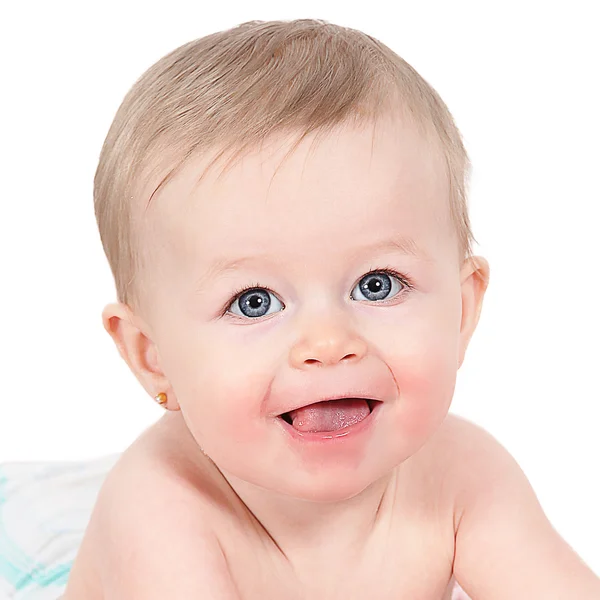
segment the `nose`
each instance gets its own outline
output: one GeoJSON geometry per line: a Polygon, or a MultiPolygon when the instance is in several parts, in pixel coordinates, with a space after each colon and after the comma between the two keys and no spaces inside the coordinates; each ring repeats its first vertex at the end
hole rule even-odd
{"type": "Polygon", "coordinates": [[[311,323],[310,328],[306,330],[304,335],[293,347],[290,354],[290,361],[293,367],[300,369],[313,365],[319,366],[334,365],[339,362],[360,361],[365,355],[367,351],[367,345],[364,340],[353,332],[346,326],[339,322],[333,323],[320,319],[311,323]]]}

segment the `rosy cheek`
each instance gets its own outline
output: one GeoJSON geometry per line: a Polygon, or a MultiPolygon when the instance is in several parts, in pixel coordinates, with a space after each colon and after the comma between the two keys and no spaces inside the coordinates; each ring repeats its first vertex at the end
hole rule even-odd
{"type": "Polygon", "coordinates": [[[207,435],[221,437],[221,441],[236,447],[258,446],[264,437],[264,427],[263,420],[259,415],[259,410],[262,393],[251,386],[244,386],[241,381],[236,387],[230,383],[220,389],[215,402],[218,406],[207,418],[212,425],[212,429],[207,435]]]}
{"type": "Polygon", "coordinates": [[[249,410],[241,413],[237,413],[229,419],[226,427],[230,442],[234,444],[239,444],[243,447],[249,445],[255,446],[260,443],[261,436],[264,437],[264,431],[259,427],[259,423],[255,414],[251,415],[249,410]]]}
{"type": "Polygon", "coordinates": [[[404,436],[416,439],[421,439],[429,437],[441,422],[447,413],[455,387],[456,375],[452,360],[448,360],[448,354],[438,353],[429,353],[426,360],[420,360],[418,364],[413,363],[412,368],[407,366],[396,375],[400,393],[398,406],[399,416],[398,422],[404,436]]]}
{"type": "Polygon", "coordinates": [[[428,402],[423,402],[421,396],[421,401],[417,398],[408,399],[403,405],[400,418],[400,422],[402,430],[402,437],[417,440],[427,439],[439,423],[441,417],[443,418],[439,405],[428,402]]]}

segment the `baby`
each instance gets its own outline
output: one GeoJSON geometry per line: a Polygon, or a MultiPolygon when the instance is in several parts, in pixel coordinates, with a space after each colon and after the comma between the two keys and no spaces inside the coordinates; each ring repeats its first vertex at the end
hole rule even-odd
{"type": "Polygon", "coordinates": [[[359,31],[309,20],[252,22],[190,42],[161,59],[139,79],[122,103],[105,141],[95,180],[95,207],[102,241],[115,278],[119,303],[104,308],[103,324],[143,388],[167,411],[126,450],[103,484],[65,593],[66,600],[294,600],[313,599],[438,600],[451,597],[456,580],[474,600],[600,599],[599,580],[549,524],[526,477],[506,450],[481,428],[448,413],[458,372],[478,321],[489,277],[487,260],[474,254],[466,201],[469,161],[453,119],[436,92],[405,62],[381,42],[359,31]]]}

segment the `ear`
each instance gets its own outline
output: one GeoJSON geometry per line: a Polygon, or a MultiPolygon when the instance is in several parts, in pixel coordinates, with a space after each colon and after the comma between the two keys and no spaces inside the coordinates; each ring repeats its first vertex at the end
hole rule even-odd
{"type": "Polygon", "coordinates": [[[164,406],[170,410],[179,410],[179,406],[172,390],[170,384],[161,367],[158,350],[149,333],[150,329],[142,319],[135,316],[127,305],[120,303],[114,303],[106,306],[102,313],[103,326],[112,338],[121,356],[146,391],[154,398],[158,393],[163,392],[167,393],[168,403],[164,406]]]}
{"type": "Polygon", "coordinates": [[[476,256],[466,259],[460,272],[461,284],[462,310],[459,345],[459,358],[458,369],[462,366],[468,344],[475,329],[478,323],[485,293],[488,286],[490,271],[489,264],[485,258],[476,256]]]}

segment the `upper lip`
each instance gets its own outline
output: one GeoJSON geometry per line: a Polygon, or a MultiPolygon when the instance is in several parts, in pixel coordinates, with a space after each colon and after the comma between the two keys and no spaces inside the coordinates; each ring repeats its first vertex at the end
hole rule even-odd
{"type": "Polygon", "coordinates": [[[368,401],[371,409],[372,409],[371,402],[382,402],[379,399],[372,396],[367,396],[362,394],[358,394],[350,392],[350,393],[331,396],[326,396],[305,401],[287,409],[287,410],[277,415],[280,416],[306,406],[321,402],[333,400],[346,399],[362,399],[368,401]]]}

